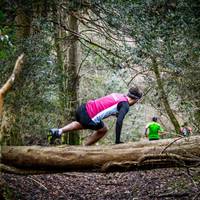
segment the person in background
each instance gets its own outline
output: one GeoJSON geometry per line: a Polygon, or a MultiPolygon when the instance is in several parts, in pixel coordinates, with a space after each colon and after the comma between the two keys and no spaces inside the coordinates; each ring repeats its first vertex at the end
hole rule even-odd
{"type": "Polygon", "coordinates": [[[160,133],[162,133],[164,131],[162,127],[161,129],[161,125],[157,122],[158,120],[158,118],[157,117],[153,117],[152,120],[152,122],[148,123],[146,127],[145,128],[145,136],[150,140],[159,140],[160,138],[160,133]]]}
{"type": "Polygon", "coordinates": [[[186,122],[181,126],[180,131],[181,135],[186,136],[184,137],[189,137],[192,133],[192,128],[188,126],[188,123],[186,122]]]}
{"type": "Polygon", "coordinates": [[[60,138],[63,133],[75,130],[88,129],[95,130],[95,132],[89,136],[87,138],[85,145],[91,145],[95,143],[103,137],[107,133],[108,129],[106,125],[104,124],[102,120],[112,115],[117,116],[115,132],[116,134],[115,144],[122,143],[120,139],[122,126],[123,122],[125,116],[129,110],[129,107],[135,104],[142,97],[142,93],[140,91],[137,87],[133,87],[129,89],[128,94],[115,93],[93,100],[89,100],[86,104],[82,104],[77,110],[75,116],[76,120],[65,126],[61,128],[54,128],[50,129],[48,136],[48,141],[49,139],[50,144],[53,144],[56,138],[60,138]]]}

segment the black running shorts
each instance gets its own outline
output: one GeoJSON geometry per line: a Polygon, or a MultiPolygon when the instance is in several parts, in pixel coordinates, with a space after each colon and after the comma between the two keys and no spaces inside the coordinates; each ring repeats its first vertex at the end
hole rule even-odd
{"type": "Polygon", "coordinates": [[[100,121],[100,123],[96,123],[93,121],[92,120],[89,116],[86,109],[86,105],[84,104],[82,104],[76,111],[76,116],[75,114],[76,121],[78,121],[85,129],[89,129],[96,130],[100,129],[104,127],[104,125],[103,121],[100,121]]]}

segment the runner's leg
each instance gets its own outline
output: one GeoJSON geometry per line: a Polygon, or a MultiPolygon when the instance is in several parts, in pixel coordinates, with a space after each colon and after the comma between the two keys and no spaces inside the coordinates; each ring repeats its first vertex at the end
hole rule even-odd
{"type": "Polygon", "coordinates": [[[61,128],[63,133],[66,132],[75,130],[79,130],[83,129],[83,127],[79,122],[75,121],[74,121],[69,124],[61,128]]]}
{"type": "Polygon", "coordinates": [[[89,146],[87,145],[91,145],[95,143],[104,136],[105,136],[106,132],[107,134],[108,129],[105,125],[104,127],[96,131],[92,134],[87,137],[85,144],[85,145],[89,146]]]}

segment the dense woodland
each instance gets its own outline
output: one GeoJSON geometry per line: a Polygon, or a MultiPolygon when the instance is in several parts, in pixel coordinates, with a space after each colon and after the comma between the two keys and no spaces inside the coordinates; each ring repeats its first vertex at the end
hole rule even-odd
{"type": "MultiPolygon", "coordinates": [[[[4,187],[4,199],[132,199],[143,199],[161,199],[168,198],[196,199],[200,198],[200,174],[199,167],[200,151],[199,147],[200,119],[200,27],[200,0],[194,0],[68,0],[0,0],[0,133],[2,172],[16,173],[20,175],[62,172],[68,171],[68,174],[51,175],[19,176],[4,174],[1,183],[4,187]],[[52,146],[48,144],[47,135],[50,128],[55,127],[60,127],[74,120],[74,114],[77,107],[88,100],[100,97],[113,92],[126,93],[131,86],[138,86],[143,92],[143,98],[131,108],[124,121],[121,137],[126,144],[114,145],[115,131],[115,116],[105,120],[109,128],[108,134],[93,147],[83,147],[83,140],[92,132],[88,130],[67,133],[52,146]],[[126,182],[130,186],[122,185],[123,191],[118,188],[113,189],[114,193],[119,190],[119,195],[108,194],[103,196],[98,192],[95,197],[91,197],[88,192],[83,192],[84,196],[67,196],[64,189],[61,198],[54,193],[43,197],[41,190],[38,196],[27,196],[21,190],[26,184],[27,177],[46,191],[52,187],[47,187],[49,179],[55,185],[54,189],[59,190],[56,180],[71,187],[69,181],[80,176],[80,181],[89,181],[98,187],[102,182],[94,183],[89,174],[69,173],[76,170],[90,172],[106,172],[106,176],[110,176],[112,186],[120,180],[126,182]],[[166,132],[158,142],[150,142],[144,138],[145,127],[153,116],[158,116],[159,122],[166,132]],[[159,176],[159,185],[167,185],[165,191],[162,186],[160,193],[154,187],[154,191],[145,184],[146,169],[151,170],[150,177],[152,185],[154,175],[159,176]],[[165,173],[173,177],[180,175],[183,184],[178,184],[175,190],[173,186],[168,188],[165,173]],[[185,121],[192,129],[192,137],[184,138],[180,133],[180,128],[185,121]],[[153,172],[153,168],[180,167],[181,175],[176,174],[176,169],[161,169],[153,172]],[[144,194],[133,189],[145,185],[144,194]],[[124,171],[128,174],[109,174],[110,171],[124,171]],[[67,177],[73,177],[62,182],[62,176],[67,177]],[[185,187],[189,179],[187,191],[181,190],[185,187]],[[135,182],[132,188],[133,181],[132,177],[137,180],[139,185],[135,182]],[[22,185],[15,186],[18,180],[22,185]],[[19,191],[22,196],[15,197],[19,191]],[[134,170],[138,172],[128,172],[134,170]],[[61,144],[65,146],[56,146],[61,144]]],[[[91,190],[89,185],[82,191],[91,190]]],[[[96,178],[102,175],[93,173],[96,178]]],[[[81,193],[79,187],[77,193],[81,193]]]]}

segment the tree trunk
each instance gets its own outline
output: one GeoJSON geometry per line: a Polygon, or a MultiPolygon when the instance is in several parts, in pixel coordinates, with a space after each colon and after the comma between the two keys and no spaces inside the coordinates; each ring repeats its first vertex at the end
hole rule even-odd
{"type": "Polygon", "coordinates": [[[61,119],[60,120],[59,126],[63,126],[65,118],[66,118],[67,106],[66,100],[67,98],[67,88],[66,86],[67,78],[65,66],[66,60],[68,58],[66,58],[63,50],[67,48],[66,47],[65,43],[62,38],[66,37],[66,33],[65,32],[62,28],[62,24],[60,23],[66,23],[66,16],[61,16],[64,14],[63,13],[58,11],[57,5],[54,5],[53,14],[53,18],[55,22],[54,24],[55,32],[54,36],[55,42],[56,51],[57,57],[57,62],[56,69],[58,78],[59,77],[58,81],[59,91],[59,101],[61,113],[60,116],[61,119]]]}
{"type": "Polygon", "coordinates": [[[123,171],[145,169],[162,168],[179,166],[180,167],[190,166],[197,167],[200,163],[200,136],[192,136],[188,138],[182,138],[165,139],[157,141],[150,141],[144,140],[139,142],[107,146],[62,146],[52,147],[30,146],[2,146],[1,170],[6,172],[24,174],[49,173],[67,171],[97,171],[102,172],[119,171],[123,171]]]}
{"type": "Polygon", "coordinates": [[[0,131],[0,143],[2,143],[4,139],[4,133],[5,133],[4,129],[7,125],[4,124],[7,123],[7,120],[4,120],[3,115],[3,111],[4,99],[6,95],[11,89],[13,85],[16,80],[17,76],[20,74],[22,67],[24,54],[21,54],[21,56],[19,56],[15,64],[15,66],[11,75],[7,81],[0,89],[0,120],[1,124],[0,131]]]}
{"type": "Polygon", "coordinates": [[[30,13],[26,7],[26,5],[21,4],[23,3],[18,3],[17,8],[15,22],[16,20],[16,37],[18,40],[22,40],[30,36],[31,24],[31,20],[30,13]]]}
{"type": "MultiPolygon", "coordinates": [[[[78,93],[79,81],[77,71],[78,71],[79,61],[79,51],[78,36],[73,34],[74,33],[70,33],[70,45],[68,55],[68,67],[67,71],[68,77],[67,87],[68,95],[68,109],[69,107],[68,119],[69,121],[73,121],[74,119],[74,114],[78,104],[78,93]]],[[[74,32],[77,33],[78,33],[78,20],[72,15],[70,15],[69,18],[69,29],[74,32]]],[[[78,132],[76,131],[77,132],[70,133],[69,136],[69,144],[79,144],[80,142],[80,138],[78,132]]]]}
{"type": "Polygon", "coordinates": [[[15,64],[15,66],[11,75],[7,81],[0,89],[0,116],[2,116],[3,108],[3,100],[5,96],[10,90],[16,80],[17,76],[20,74],[23,62],[23,60],[24,54],[21,54],[18,58],[15,64]]]}
{"type": "MultiPolygon", "coordinates": [[[[59,77],[59,95],[61,111],[61,116],[60,114],[61,119],[59,125],[59,126],[63,126],[72,121],[74,121],[74,117],[78,102],[78,92],[79,80],[77,76],[77,71],[79,63],[79,56],[78,38],[74,34],[74,32],[78,32],[78,23],[76,18],[72,16],[66,14],[64,10],[56,10],[56,4],[54,10],[54,11],[55,31],[55,43],[57,55],[57,73],[59,77]],[[69,32],[67,33],[63,26],[67,26],[73,33],[69,32]]],[[[68,144],[79,144],[79,136],[78,132],[74,132],[70,133],[66,133],[62,139],[62,142],[68,144]]]]}
{"type": "MultiPolygon", "coordinates": [[[[18,104],[20,97],[21,92],[23,89],[23,85],[25,85],[24,70],[19,67],[19,69],[20,73],[16,73],[20,76],[18,80],[15,85],[15,90],[13,90],[12,98],[13,98],[12,102],[8,105],[9,104],[5,105],[6,109],[4,110],[3,115],[1,127],[1,132],[5,137],[1,139],[3,139],[3,143],[10,144],[21,145],[23,140],[21,135],[19,129],[15,128],[18,126],[17,122],[19,118],[17,114],[21,113],[20,112],[21,106],[19,108],[18,104]]],[[[20,43],[18,50],[24,52],[27,56],[26,49],[22,44],[30,35],[31,19],[31,8],[29,4],[29,3],[18,1],[16,3],[16,15],[15,20],[16,30],[15,34],[18,44],[20,43]]],[[[26,62],[26,66],[25,70],[28,70],[27,64],[26,62]]],[[[11,80],[12,83],[12,77],[10,80],[11,80]]]]}
{"type": "Polygon", "coordinates": [[[158,65],[155,60],[156,59],[152,59],[153,62],[152,67],[155,74],[158,87],[160,95],[161,95],[161,99],[163,102],[166,112],[168,115],[174,127],[177,134],[181,133],[180,132],[180,127],[179,123],[176,118],[172,110],[168,101],[168,99],[166,93],[165,93],[162,81],[159,70],[158,65]]]}

